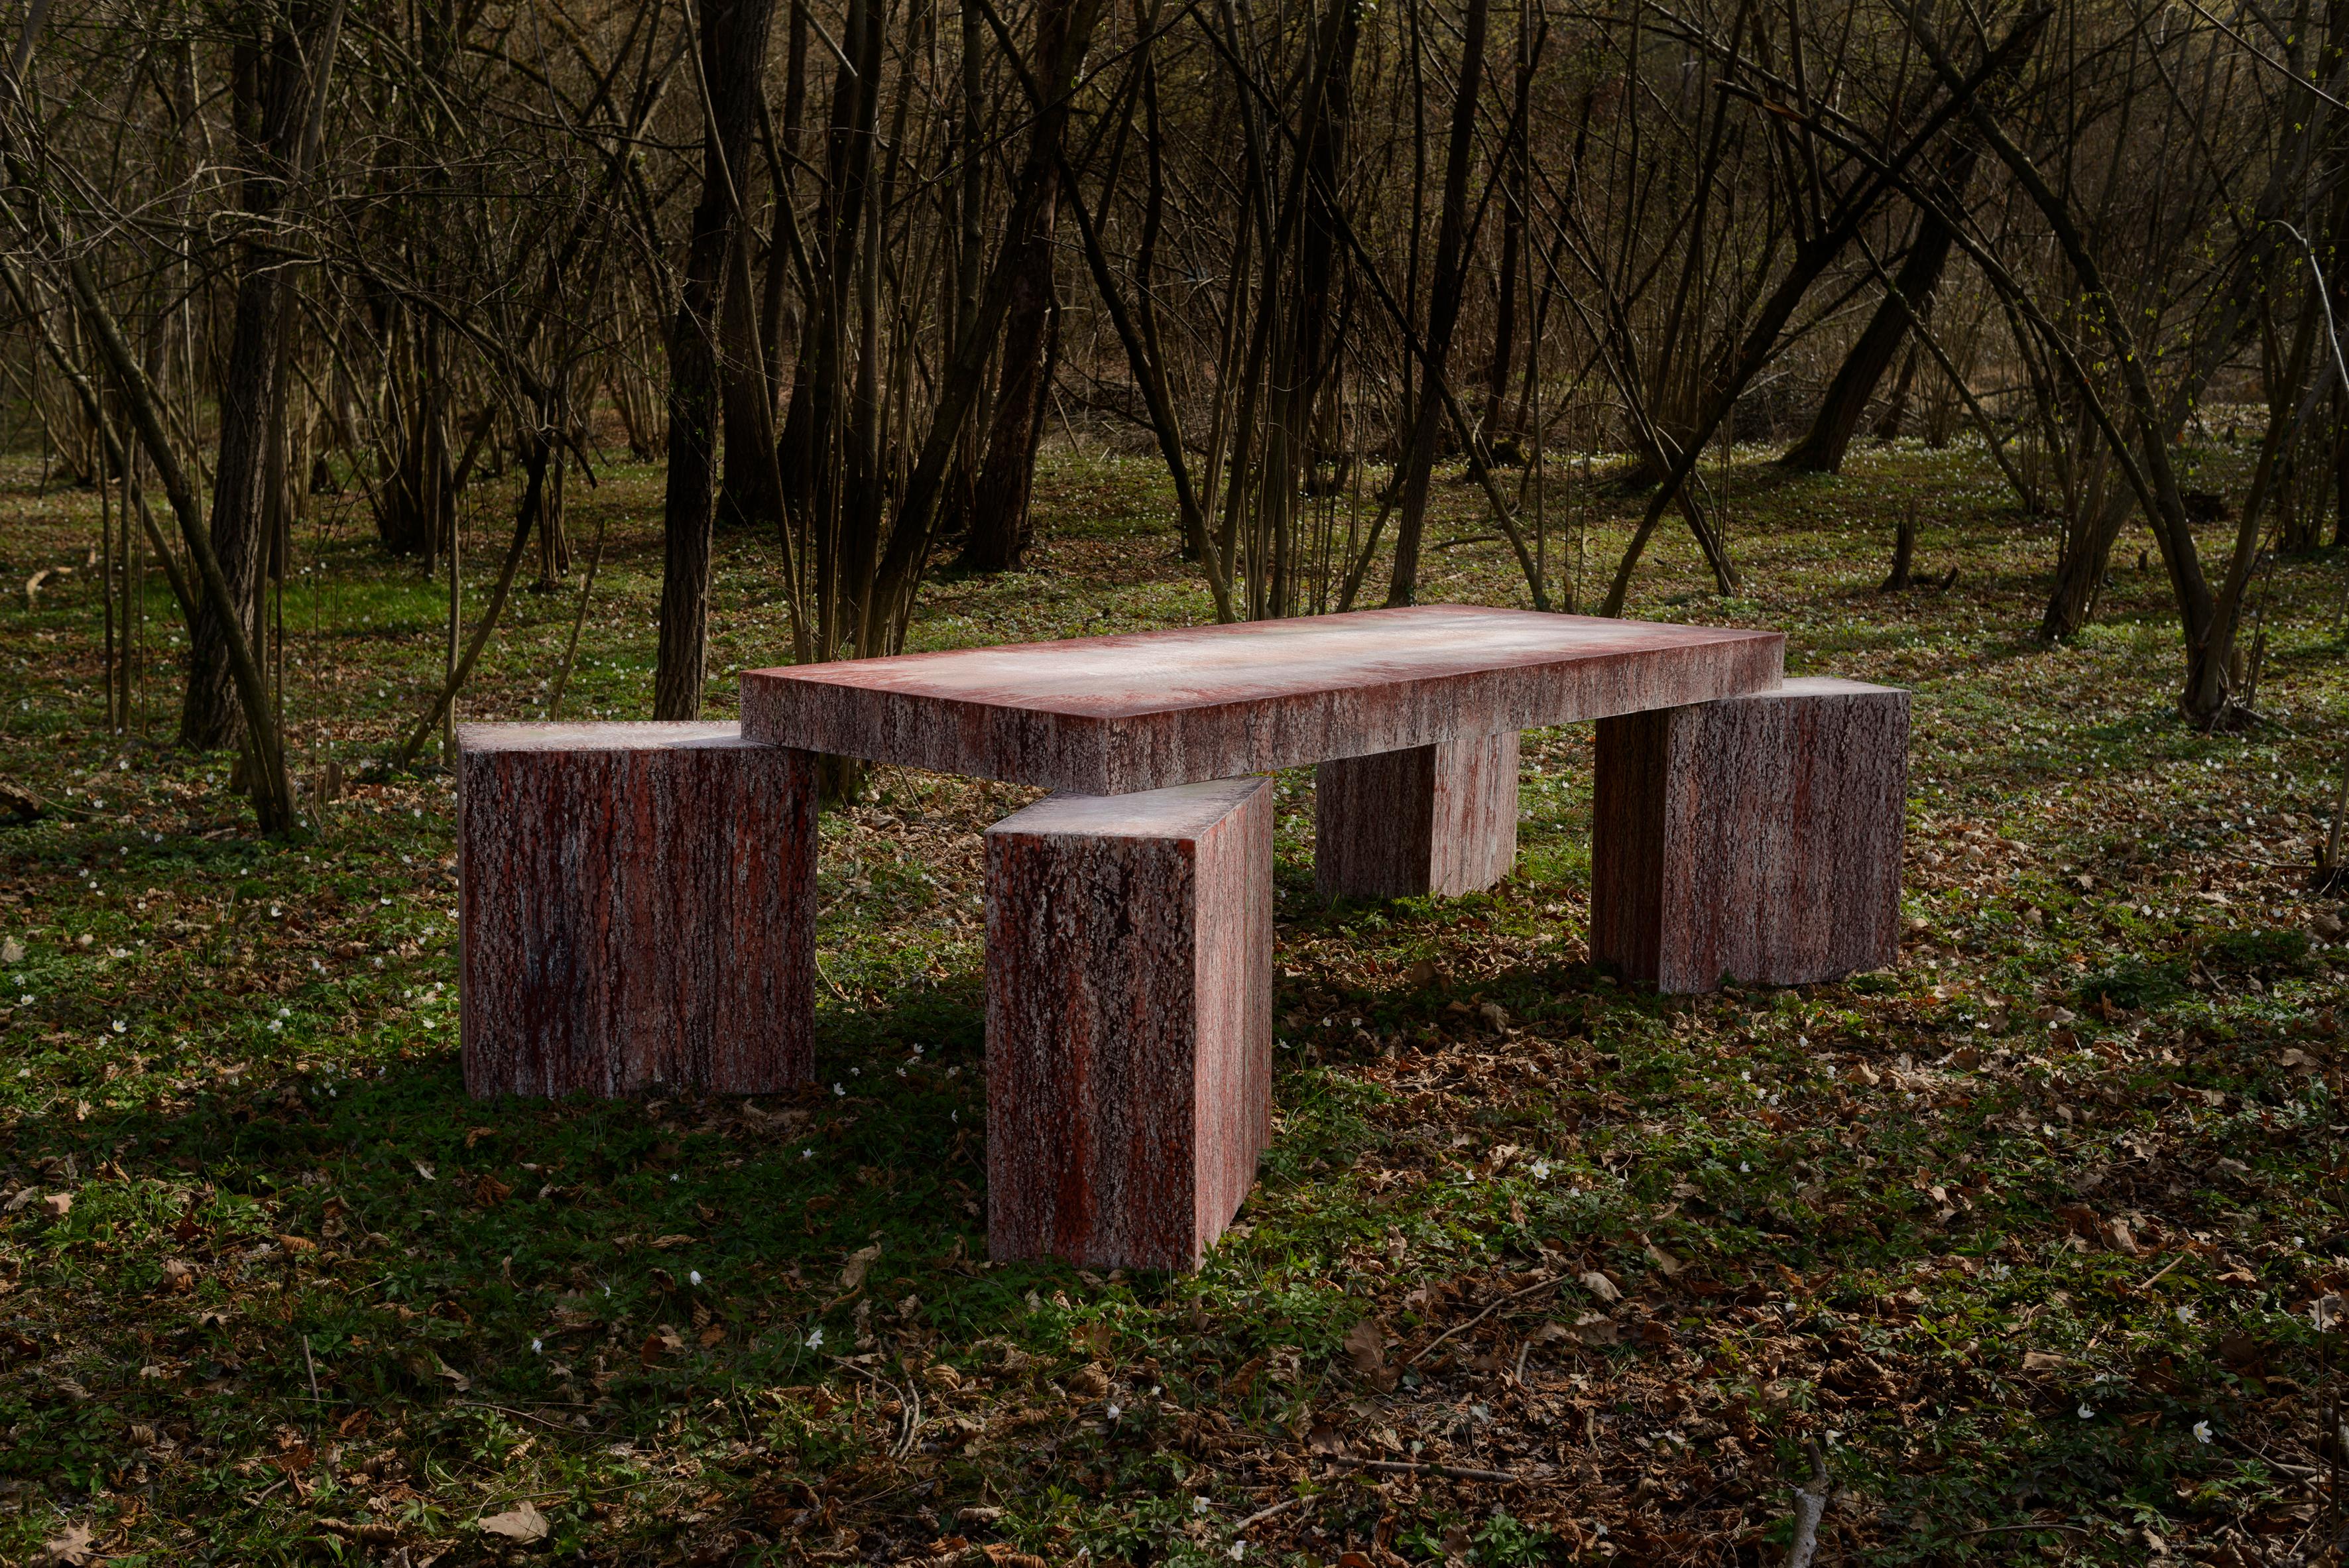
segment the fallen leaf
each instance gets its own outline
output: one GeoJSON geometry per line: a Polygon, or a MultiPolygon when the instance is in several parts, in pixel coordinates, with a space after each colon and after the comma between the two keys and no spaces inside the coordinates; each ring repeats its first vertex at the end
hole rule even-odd
{"type": "Polygon", "coordinates": [[[1341,1343],[1353,1367],[1359,1373],[1372,1374],[1383,1369],[1386,1361],[1384,1334],[1374,1321],[1365,1318],[1349,1331],[1341,1343]]]}
{"type": "Polygon", "coordinates": [[[1615,1346],[1620,1343],[1620,1328],[1610,1319],[1596,1313],[1584,1313],[1578,1317],[1574,1331],[1584,1346],[1593,1347],[1615,1346]]]}
{"type": "Polygon", "coordinates": [[[420,1159],[411,1159],[411,1165],[423,1181],[429,1182],[437,1180],[434,1168],[420,1159]]]}
{"type": "Polygon", "coordinates": [[[873,1264],[879,1258],[882,1249],[878,1243],[854,1252],[846,1261],[840,1277],[840,1287],[843,1292],[854,1292],[861,1287],[873,1264]]]}
{"type": "Polygon", "coordinates": [[[62,1219],[70,1213],[74,1200],[70,1193],[56,1193],[46,1196],[42,1201],[45,1212],[52,1219],[62,1219]]]}
{"type": "Polygon", "coordinates": [[[990,1542],[981,1548],[993,1568],[1048,1568],[1045,1558],[1020,1553],[1014,1547],[1004,1543],[990,1542]]]}
{"type": "Polygon", "coordinates": [[[274,1238],[287,1253],[298,1254],[316,1251],[316,1243],[309,1239],[291,1234],[279,1234],[274,1238]]]}
{"type": "Polygon", "coordinates": [[[461,1393],[470,1391],[471,1378],[450,1367],[438,1354],[427,1347],[417,1351],[408,1357],[406,1365],[419,1377],[428,1379],[438,1378],[446,1380],[453,1392],[461,1393]]]}
{"type": "Polygon", "coordinates": [[[22,962],[26,954],[26,950],[20,942],[12,937],[0,942],[0,964],[15,965],[22,962]]]}
{"type": "Polygon", "coordinates": [[[87,1564],[94,1561],[95,1534],[85,1526],[70,1524],[60,1534],[45,1542],[43,1549],[48,1563],[75,1565],[87,1564]]]}
{"type": "Polygon", "coordinates": [[[1603,1303],[1612,1304],[1621,1299],[1621,1290],[1609,1276],[1597,1270],[1589,1270],[1578,1274],[1578,1283],[1603,1303]]]}
{"type": "Polygon", "coordinates": [[[1646,1245],[1646,1255],[1669,1277],[1676,1277],[1686,1265],[1652,1243],[1646,1245]]]}
{"type": "Polygon", "coordinates": [[[520,1544],[533,1544],[545,1539],[552,1530],[549,1522],[531,1501],[523,1501],[510,1511],[484,1517],[479,1522],[481,1531],[520,1544]]]}
{"type": "Polygon", "coordinates": [[[2058,1370],[2067,1365],[2067,1359],[2061,1355],[2039,1351],[2027,1351],[2023,1356],[2023,1366],[2024,1372],[2050,1372],[2058,1370]]]}

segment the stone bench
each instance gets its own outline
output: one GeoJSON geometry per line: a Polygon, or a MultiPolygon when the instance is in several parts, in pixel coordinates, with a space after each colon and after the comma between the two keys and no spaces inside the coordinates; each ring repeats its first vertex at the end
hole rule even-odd
{"type": "Polygon", "coordinates": [[[1269,1131],[1274,787],[1265,779],[1240,779],[1115,796],[1050,796],[986,831],[988,1248],[995,1259],[1057,1256],[1092,1268],[1194,1269],[1247,1196],[1269,1131]]]}
{"type": "Polygon", "coordinates": [[[1782,986],[1826,981],[1896,962],[1910,696],[1903,690],[1830,678],[1797,678],[1770,691],[1602,719],[1598,726],[1592,860],[1591,957],[1667,993],[1709,992],[1725,978],[1782,986]]]}
{"type": "Polygon", "coordinates": [[[777,1093],[812,1078],[815,821],[812,759],[804,752],[744,741],[732,723],[474,724],[459,727],[459,846],[461,910],[461,1029],[466,1085],[471,1094],[617,1095],[657,1085],[731,1093],[777,1093]]]}

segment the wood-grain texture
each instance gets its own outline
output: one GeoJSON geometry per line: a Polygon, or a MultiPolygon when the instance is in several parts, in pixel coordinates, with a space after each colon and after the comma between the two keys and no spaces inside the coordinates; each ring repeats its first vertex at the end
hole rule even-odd
{"type": "Polygon", "coordinates": [[[1598,726],[1590,942],[1593,958],[1669,994],[1712,991],[1726,978],[1771,985],[1811,985],[1895,962],[1910,700],[1907,691],[1826,678],[1789,679],[1775,692],[1606,719],[1598,726]]]}
{"type": "Polygon", "coordinates": [[[1273,786],[1253,778],[1176,788],[1139,796],[1050,798],[988,830],[988,1250],[998,1259],[1056,1256],[1090,1267],[1195,1269],[1249,1191],[1270,1126],[1273,786]]]}
{"type": "Polygon", "coordinates": [[[744,734],[772,744],[1096,795],[1142,791],[1774,688],[1782,676],[1783,634],[1456,605],[1423,606],[748,671],[741,678],[744,734]]]}
{"type": "Polygon", "coordinates": [[[1322,762],[1316,769],[1315,882],[1321,896],[1381,898],[1465,893],[1491,886],[1509,873],[1516,851],[1519,736],[1511,731],[1491,736],[1471,737],[1368,757],[1322,762]]]}
{"type": "Polygon", "coordinates": [[[780,1092],[807,1081],[812,1073],[814,783],[808,754],[744,741],[732,723],[460,726],[459,820],[462,971],[461,1023],[466,1085],[471,1095],[615,1096],[658,1086],[736,1093],[780,1092]]]}

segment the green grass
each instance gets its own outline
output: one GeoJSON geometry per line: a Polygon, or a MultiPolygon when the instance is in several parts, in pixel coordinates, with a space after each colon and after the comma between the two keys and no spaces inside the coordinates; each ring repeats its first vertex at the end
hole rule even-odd
{"type": "MultiPolygon", "coordinates": [[[[1684,539],[1659,536],[1634,612],[1785,629],[1790,666],[1916,688],[1903,963],[1840,985],[1659,1000],[1592,970],[1585,948],[1590,750],[1587,729],[1526,736],[1519,873],[1485,895],[1322,907],[1311,894],[1311,772],[1282,779],[1276,1140],[1238,1225],[1194,1278],[1102,1276],[985,1258],[979,831],[1033,792],[879,769],[868,799],[824,819],[817,1088],[799,1100],[473,1103],[458,1069],[450,779],[375,768],[422,708],[444,655],[445,590],[376,552],[354,498],[314,498],[284,603],[289,728],[297,772],[356,780],[295,841],[254,840],[221,758],[175,751],[170,605],[151,598],[135,725],[100,726],[98,599],[83,572],[7,610],[6,771],[49,809],[0,832],[0,1556],[21,1562],[76,1527],[116,1562],[885,1562],[989,1547],[1061,1563],[1775,1563],[1811,1442],[1835,1474],[1826,1562],[2143,1561],[2153,1548],[2282,1549],[2314,1538],[2322,1371],[2310,1304],[2349,1278],[2339,1167],[2337,928],[2300,876],[2338,779],[2342,562],[2283,560],[2265,587],[2267,726],[2205,737],[2171,717],[2179,655],[2162,582],[2126,541],[2095,628],[2066,648],[2032,641],[2053,539],[2016,514],[1978,451],[1862,450],[1841,480],[1790,479],[1745,453],[1731,517],[1741,596],[1713,598],[1684,539]],[[1951,590],[1879,595],[1892,521],[1913,501],[1925,518],[1919,572],[1960,571],[1951,590]],[[1509,1485],[1341,1469],[1328,1453],[1515,1473],[1509,1485]],[[528,1501],[552,1533],[525,1551],[478,1526],[528,1501]]],[[[1151,462],[1060,454],[1039,480],[1043,536],[1030,572],[928,586],[912,643],[936,647],[1206,620],[1151,462]]],[[[573,492],[575,548],[607,531],[567,715],[645,717],[658,584],[658,474],[620,467],[573,492]]],[[[577,610],[578,572],[550,593],[521,593],[461,707],[466,718],[535,716],[577,610]]],[[[717,562],[710,704],[785,647],[770,541],[724,535],[717,562]]],[[[16,581],[86,554],[96,501],[0,469],[0,552],[16,581]]],[[[1434,552],[1423,598],[1525,601],[1505,546],[1434,552]]],[[[1594,573],[1610,568],[1638,500],[1595,490],[1558,498],[1588,523],[1594,573]]],[[[1436,539],[1477,531],[1473,490],[1444,484],[1436,539]]],[[[484,573],[505,498],[484,494],[468,558],[484,573]]]]}

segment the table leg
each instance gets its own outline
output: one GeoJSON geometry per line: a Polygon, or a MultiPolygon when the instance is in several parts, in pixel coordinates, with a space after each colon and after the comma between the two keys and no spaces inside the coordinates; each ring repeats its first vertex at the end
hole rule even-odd
{"type": "Polygon", "coordinates": [[[1768,985],[1810,985],[1896,961],[1909,697],[1906,691],[1837,679],[1791,679],[1775,691],[1601,720],[1598,727],[1592,869],[1591,956],[1666,993],[1711,992],[1726,978],[1768,985]]]}
{"type": "Polygon", "coordinates": [[[1430,893],[1455,895],[1490,887],[1507,874],[1513,865],[1517,840],[1519,736],[1511,731],[1319,764],[1316,779],[1316,886],[1323,897],[1399,897],[1430,893]]]}
{"type": "Polygon", "coordinates": [[[988,830],[987,929],[988,1249],[995,1259],[1053,1255],[1091,1267],[1195,1268],[1249,1191],[1270,1127],[1273,788],[1268,779],[1245,779],[1114,797],[1053,796],[988,830]]]}

